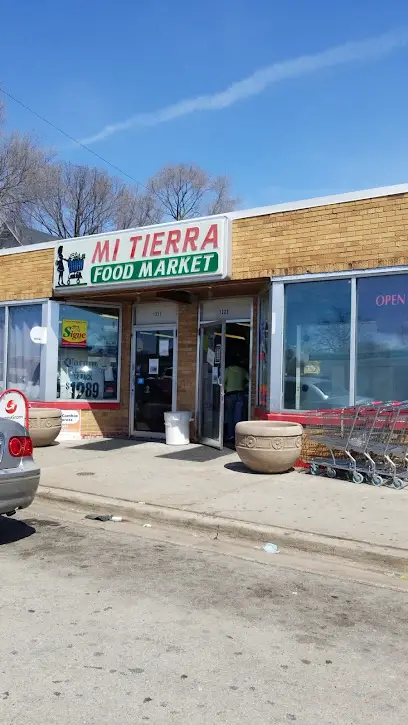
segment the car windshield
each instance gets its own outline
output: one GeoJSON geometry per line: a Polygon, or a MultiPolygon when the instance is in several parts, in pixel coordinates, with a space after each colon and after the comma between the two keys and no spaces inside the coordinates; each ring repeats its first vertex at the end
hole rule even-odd
{"type": "Polygon", "coordinates": [[[321,379],[317,380],[313,380],[307,381],[314,385],[321,390],[324,395],[331,397],[348,396],[348,391],[341,386],[327,379],[321,379]]]}

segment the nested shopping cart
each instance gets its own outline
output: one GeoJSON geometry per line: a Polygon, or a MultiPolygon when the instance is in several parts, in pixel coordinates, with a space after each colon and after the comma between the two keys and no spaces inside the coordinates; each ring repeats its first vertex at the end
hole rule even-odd
{"type": "Polygon", "coordinates": [[[387,483],[401,489],[408,484],[408,402],[375,403],[335,410],[322,411],[307,414],[306,428],[309,440],[316,445],[325,447],[326,453],[308,458],[312,474],[324,473],[333,479],[340,472],[346,473],[355,483],[361,483],[365,480],[377,486],[387,483]],[[331,457],[326,457],[328,449],[331,457]]]}

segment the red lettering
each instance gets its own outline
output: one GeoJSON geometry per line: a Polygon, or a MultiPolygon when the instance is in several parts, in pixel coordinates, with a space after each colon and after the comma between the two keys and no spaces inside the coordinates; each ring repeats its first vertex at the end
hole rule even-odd
{"type": "Polygon", "coordinates": [[[115,261],[116,261],[120,243],[120,238],[117,238],[115,242],[115,243],[112,260],[115,261]]]}
{"type": "Polygon", "coordinates": [[[209,229],[207,234],[201,246],[202,251],[208,244],[212,244],[213,248],[216,249],[218,248],[218,224],[212,224],[209,229]]]}
{"type": "Polygon", "coordinates": [[[94,264],[96,260],[100,263],[104,261],[108,262],[110,261],[109,256],[109,240],[105,240],[102,247],[102,242],[100,241],[97,242],[94,251],[92,259],[92,264],[94,264]]]}
{"type": "Polygon", "coordinates": [[[192,228],[187,228],[186,232],[182,251],[184,252],[188,251],[188,248],[190,245],[191,251],[196,251],[197,247],[195,243],[199,236],[199,227],[190,227],[192,228]]]}
{"type": "Polygon", "coordinates": [[[177,229],[173,230],[170,230],[168,234],[165,252],[166,255],[170,253],[170,249],[172,246],[172,253],[177,254],[179,253],[178,245],[180,241],[181,235],[181,231],[177,229]]]}
{"type": "Polygon", "coordinates": [[[150,256],[160,256],[161,254],[161,246],[163,242],[162,238],[165,234],[165,232],[156,232],[153,236],[152,244],[150,252],[150,256]]]}
{"type": "Polygon", "coordinates": [[[138,242],[144,238],[140,235],[136,236],[134,236],[130,237],[130,242],[132,242],[132,247],[130,255],[130,259],[133,259],[135,255],[138,242]]]}
{"type": "Polygon", "coordinates": [[[406,294],[389,294],[385,295],[378,295],[375,301],[377,306],[386,306],[390,304],[393,306],[397,306],[400,304],[405,305],[406,301],[406,294]]]}
{"type": "Polygon", "coordinates": [[[145,240],[143,249],[142,256],[145,257],[147,256],[147,252],[150,239],[150,234],[147,234],[145,240]]]}

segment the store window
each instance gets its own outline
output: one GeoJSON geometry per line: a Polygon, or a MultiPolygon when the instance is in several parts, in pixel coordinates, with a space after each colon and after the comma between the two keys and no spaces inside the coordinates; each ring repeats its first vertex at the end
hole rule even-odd
{"type": "Polygon", "coordinates": [[[364,397],[374,400],[397,400],[402,401],[408,399],[408,275],[402,275],[364,277],[357,281],[357,298],[358,302],[357,335],[356,398],[364,397]]]}
{"type": "Polygon", "coordinates": [[[259,407],[267,408],[269,400],[269,323],[270,296],[268,292],[260,297],[259,310],[258,333],[258,393],[257,402],[259,407]]]}
{"type": "Polygon", "coordinates": [[[351,280],[328,281],[287,284],[285,288],[285,335],[283,400],[285,409],[294,409],[307,410],[341,407],[349,404],[350,356],[351,280]]]}
{"type": "MultiPolygon", "coordinates": [[[[6,388],[16,388],[24,392],[29,400],[38,400],[40,396],[41,345],[32,341],[30,334],[33,327],[42,326],[42,305],[33,305],[9,306],[8,311],[7,369],[6,388]]],[[[3,350],[4,348],[4,318],[3,320],[3,350]]],[[[0,348],[1,344],[1,321],[0,323],[0,348]]]]}
{"type": "Polygon", "coordinates": [[[118,309],[87,306],[61,305],[59,316],[59,332],[57,397],[64,400],[83,399],[92,401],[101,400],[118,400],[118,369],[119,323],[120,318],[118,309]]]}

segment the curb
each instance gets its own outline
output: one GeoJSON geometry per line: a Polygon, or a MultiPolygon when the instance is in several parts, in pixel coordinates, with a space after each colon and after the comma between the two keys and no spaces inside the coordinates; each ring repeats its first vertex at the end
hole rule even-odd
{"type": "Polygon", "coordinates": [[[80,492],[68,489],[45,487],[40,485],[35,499],[75,505],[78,509],[106,514],[120,515],[132,521],[147,521],[175,527],[216,534],[227,537],[261,543],[272,542],[283,548],[290,548],[305,552],[334,556],[358,563],[362,562],[382,567],[391,568],[403,572],[408,572],[408,550],[395,547],[383,547],[366,541],[345,539],[315,533],[283,528],[278,526],[258,524],[219,516],[131,501],[80,492]]]}

